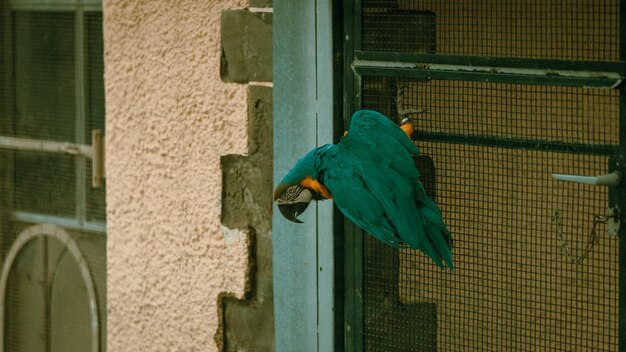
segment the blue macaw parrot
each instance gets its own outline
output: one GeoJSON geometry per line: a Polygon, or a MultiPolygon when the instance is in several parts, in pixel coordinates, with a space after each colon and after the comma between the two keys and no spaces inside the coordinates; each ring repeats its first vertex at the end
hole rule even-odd
{"type": "Polygon", "coordinates": [[[336,206],[351,221],[384,243],[397,248],[406,243],[412,249],[418,249],[431,257],[437,265],[443,269],[445,265],[453,270],[450,233],[443,221],[440,209],[427,195],[419,179],[419,173],[411,155],[419,155],[419,150],[407,136],[412,132],[412,125],[408,130],[400,127],[380,113],[369,110],[360,110],[353,115],[349,129],[338,144],[329,144],[315,148],[298,161],[277,186],[274,197],[280,211],[288,220],[299,223],[297,216],[303,213],[312,200],[333,199],[336,206]]]}

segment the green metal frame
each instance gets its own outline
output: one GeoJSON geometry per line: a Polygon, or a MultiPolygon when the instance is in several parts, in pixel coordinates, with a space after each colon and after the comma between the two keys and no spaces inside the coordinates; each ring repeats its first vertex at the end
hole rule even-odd
{"type": "MultiPolygon", "coordinates": [[[[593,87],[620,90],[620,135],[619,145],[570,143],[482,136],[469,136],[449,133],[415,132],[415,139],[484,146],[493,146],[532,150],[544,150],[610,156],[611,162],[610,169],[619,171],[626,176],[626,90],[622,81],[626,75],[626,0],[620,0],[620,62],[595,62],[444,55],[420,53],[404,53],[370,52],[361,50],[362,46],[361,0],[344,0],[344,125],[349,125],[350,115],[361,107],[361,76],[379,76],[403,78],[422,78],[444,80],[454,80],[580,87],[593,87]]],[[[363,351],[362,267],[363,263],[362,231],[347,221],[344,227],[345,244],[344,265],[345,289],[344,293],[345,315],[345,351],[363,351]]],[[[626,241],[620,239],[619,290],[619,351],[626,351],[626,241]]],[[[624,238],[626,234],[625,212],[626,208],[626,182],[622,182],[611,194],[610,204],[621,208],[619,237],[624,238]]]]}
{"type": "MultiPolygon", "coordinates": [[[[12,49],[13,25],[9,6],[7,2],[0,2],[0,22],[2,22],[2,28],[0,28],[0,42],[3,53],[0,59],[4,70],[0,70],[0,74],[3,77],[0,83],[0,89],[4,90],[5,95],[1,97],[2,108],[0,110],[0,114],[4,114],[7,116],[14,116],[13,105],[12,83],[14,78],[13,65],[13,54],[12,49]]],[[[0,231],[6,229],[10,220],[10,215],[7,209],[13,209],[13,186],[8,182],[0,182],[0,190],[4,196],[0,198],[0,231]]],[[[13,174],[13,156],[9,153],[3,153],[0,156],[0,180],[8,180],[13,174]]],[[[6,131],[13,133],[13,126],[8,120],[0,117],[0,131],[6,131]]],[[[0,236],[0,260],[4,261],[3,252],[10,244],[7,238],[0,236]]]]}
{"type": "Polygon", "coordinates": [[[381,61],[407,63],[415,62],[426,64],[436,64],[455,65],[459,66],[517,68],[544,70],[590,71],[596,71],[617,72],[623,75],[626,74],[626,69],[621,62],[587,61],[573,61],[550,59],[534,59],[502,57],[485,57],[421,53],[367,52],[369,51],[354,50],[354,56],[355,60],[369,61],[381,61]]]}
{"type": "MultiPolygon", "coordinates": [[[[620,229],[618,235],[620,237],[619,246],[619,298],[618,329],[619,351],[626,351],[626,239],[626,226],[623,213],[626,211],[626,185],[623,181],[618,187],[616,204],[622,211],[620,229]]],[[[619,135],[619,145],[620,149],[617,158],[617,163],[616,168],[625,176],[626,164],[626,88],[622,85],[619,89],[620,93],[620,119],[619,124],[620,128],[619,135]]],[[[626,0],[620,0],[620,58],[623,63],[626,62],[626,0]]]]}
{"type": "MultiPolygon", "coordinates": [[[[362,239],[363,231],[346,219],[344,223],[343,235],[345,243],[344,266],[344,276],[345,280],[344,293],[344,305],[345,313],[344,332],[345,340],[344,345],[345,351],[363,351],[362,329],[363,318],[362,301],[363,294],[362,287],[362,256],[363,246],[362,239]]],[[[345,0],[344,5],[344,79],[343,83],[344,89],[343,122],[345,126],[349,126],[351,114],[361,106],[360,85],[361,87],[360,77],[353,69],[352,64],[355,58],[355,49],[360,47],[360,29],[354,19],[359,17],[356,9],[360,7],[360,0],[350,1],[345,0]]]]}
{"type": "Polygon", "coordinates": [[[367,61],[354,61],[351,69],[359,76],[379,76],[403,78],[416,78],[440,80],[453,80],[519,84],[585,87],[608,88],[615,88],[622,84],[621,75],[617,72],[603,72],[585,71],[583,75],[574,75],[572,71],[538,70],[525,69],[515,70],[507,70],[500,67],[481,67],[454,65],[435,65],[424,63],[371,62],[367,61]]]}

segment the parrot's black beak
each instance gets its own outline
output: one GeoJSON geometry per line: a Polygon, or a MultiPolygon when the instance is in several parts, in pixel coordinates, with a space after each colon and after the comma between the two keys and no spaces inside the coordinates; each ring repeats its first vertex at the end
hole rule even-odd
{"type": "Polygon", "coordinates": [[[282,215],[287,219],[293,222],[298,223],[304,223],[296,217],[301,214],[305,211],[309,204],[309,202],[296,202],[298,203],[284,204],[278,204],[278,207],[282,215]]]}
{"type": "Polygon", "coordinates": [[[304,212],[313,198],[310,190],[297,185],[291,187],[283,192],[276,200],[279,209],[282,215],[289,220],[296,223],[304,223],[296,217],[304,212]]]}

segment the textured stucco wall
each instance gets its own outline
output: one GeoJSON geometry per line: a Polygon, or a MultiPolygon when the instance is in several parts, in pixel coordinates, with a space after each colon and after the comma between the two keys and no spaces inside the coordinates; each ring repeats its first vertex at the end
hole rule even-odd
{"type": "Polygon", "coordinates": [[[106,113],[106,146],[108,241],[107,248],[108,350],[113,351],[213,351],[217,349],[213,337],[218,326],[217,295],[225,290],[240,296],[244,291],[247,255],[245,234],[237,230],[226,230],[220,225],[221,187],[220,155],[246,153],[246,85],[224,84],[220,79],[220,14],[224,9],[245,7],[247,1],[192,1],[104,0],[106,113]]]}

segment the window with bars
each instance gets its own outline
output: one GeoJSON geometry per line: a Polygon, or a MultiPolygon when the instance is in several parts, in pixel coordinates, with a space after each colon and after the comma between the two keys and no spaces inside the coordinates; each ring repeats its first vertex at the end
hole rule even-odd
{"type": "Polygon", "coordinates": [[[625,187],[605,187],[554,180],[551,174],[600,175],[617,170],[623,174],[623,156],[626,151],[622,80],[625,69],[620,2],[612,0],[576,1],[458,1],[366,0],[344,2],[344,29],[346,36],[345,124],[353,111],[363,108],[378,110],[398,123],[410,109],[424,112],[409,116],[415,127],[413,139],[428,163],[417,161],[428,193],[439,204],[455,241],[453,252],[456,268],[453,272],[440,271],[426,256],[409,249],[394,250],[355,230],[346,233],[346,349],[361,351],[496,351],[555,350],[622,351],[619,339],[626,334],[621,304],[620,237],[625,231],[622,225],[617,236],[609,233],[609,224],[597,224],[596,237],[590,236],[596,215],[624,216],[615,209],[624,209],[625,187]]]}
{"type": "Polygon", "coordinates": [[[0,45],[2,52],[0,74],[0,238],[2,245],[2,278],[0,282],[1,328],[0,345],[7,351],[30,351],[105,350],[106,211],[104,183],[102,177],[102,135],[104,128],[103,42],[101,4],[93,0],[76,1],[0,0],[0,45]]]}

